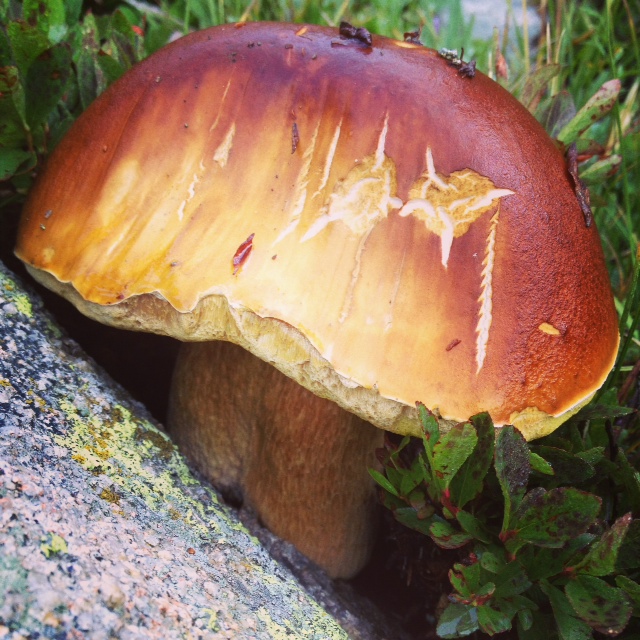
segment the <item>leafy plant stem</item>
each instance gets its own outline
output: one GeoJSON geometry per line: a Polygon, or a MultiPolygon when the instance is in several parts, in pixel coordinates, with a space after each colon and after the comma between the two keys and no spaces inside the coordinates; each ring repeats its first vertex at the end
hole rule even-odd
{"type": "Polygon", "coordinates": [[[623,404],[632,388],[635,380],[637,380],[640,376],[640,358],[635,364],[633,368],[629,373],[623,384],[621,385],[620,390],[618,394],[618,400],[620,404],[623,404]]]}
{"type": "Polygon", "coordinates": [[[524,54],[524,58],[525,72],[528,77],[530,70],[530,49],[529,40],[528,17],[528,7],[527,0],[523,0],[523,32],[524,54]]]}
{"type": "Polygon", "coordinates": [[[640,323],[640,243],[636,247],[636,255],[634,271],[631,286],[626,298],[624,307],[619,324],[622,341],[613,373],[609,377],[606,383],[596,395],[596,399],[602,396],[611,386],[625,360],[628,351],[632,343],[634,334],[640,323]],[[635,309],[635,314],[629,319],[632,309],[635,309]]]}
{"type": "Polygon", "coordinates": [[[189,30],[189,26],[191,7],[191,0],[186,0],[185,5],[185,10],[183,22],[183,33],[184,35],[188,34],[189,30]]]}
{"type": "MultiPolygon", "coordinates": [[[[613,113],[622,151],[621,156],[622,160],[621,173],[623,184],[623,195],[624,201],[625,221],[632,237],[632,241],[638,242],[638,239],[633,232],[633,222],[631,218],[631,210],[630,189],[628,181],[628,176],[627,155],[624,148],[624,134],[620,114],[620,106],[616,103],[613,110],[613,113]]],[[[609,61],[609,66],[613,77],[618,78],[614,52],[614,43],[613,22],[611,14],[612,4],[613,0],[606,0],[605,24],[607,37],[607,50],[609,61]]],[[[635,262],[637,264],[637,254],[635,262]]]]}
{"type": "MultiPolygon", "coordinates": [[[[562,43],[565,33],[563,25],[562,17],[564,14],[564,0],[558,0],[557,4],[556,4],[554,32],[555,44],[555,50],[552,54],[552,59],[555,64],[560,64],[561,57],[562,43]]],[[[560,89],[560,77],[556,76],[551,80],[550,87],[550,93],[552,96],[557,94],[560,89]]],[[[550,44],[550,48],[553,48],[553,39],[550,44]]]]}

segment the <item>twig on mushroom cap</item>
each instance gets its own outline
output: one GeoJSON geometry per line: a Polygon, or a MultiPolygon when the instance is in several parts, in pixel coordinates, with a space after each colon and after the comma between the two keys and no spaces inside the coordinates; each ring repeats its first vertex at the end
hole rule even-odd
{"type": "Polygon", "coordinates": [[[340,35],[349,38],[354,39],[370,46],[372,45],[372,37],[370,32],[366,29],[362,27],[356,27],[345,21],[341,21],[339,28],[340,35]]]}
{"type": "Polygon", "coordinates": [[[580,205],[584,218],[586,227],[590,227],[593,221],[593,215],[590,204],[590,194],[588,188],[579,175],[578,164],[578,155],[577,146],[574,141],[567,149],[567,163],[568,169],[574,184],[576,196],[580,205]]]}
{"type": "Polygon", "coordinates": [[[472,60],[468,62],[463,62],[464,54],[464,48],[462,48],[459,57],[457,50],[443,48],[439,50],[439,55],[446,59],[450,65],[457,67],[461,76],[468,78],[474,78],[476,71],[476,61],[472,60]]]}
{"type": "Polygon", "coordinates": [[[420,27],[419,29],[409,32],[405,32],[403,35],[404,41],[414,44],[421,45],[423,44],[420,39],[422,28],[420,27]]]}

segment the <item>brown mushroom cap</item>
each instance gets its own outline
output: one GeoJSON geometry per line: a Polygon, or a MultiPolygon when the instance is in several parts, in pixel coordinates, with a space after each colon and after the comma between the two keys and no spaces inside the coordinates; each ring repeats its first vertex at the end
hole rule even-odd
{"type": "Polygon", "coordinates": [[[387,430],[417,433],[415,401],[420,400],[447,420],[462,420],[487,409],[497,424],[515,423],[529,439],[548,433],[598,389],[612,366],[618,345],[616,314],[597,230],[586,227],[563,157],[535,119],[507,92],[480,72],[468,79],[435,52],[417,45],[374,36],[373,46],[338,36],[336,29],[288,24],[251,23],[221,26],[187,36],[145,60],[104,93],[83,115],[53,153],[24,210],[16,253],[45,284],[67,296],[86,314],[110,324],[172,335],[182,340],[224,339],[236,342],[312,390],[387,430]]]}

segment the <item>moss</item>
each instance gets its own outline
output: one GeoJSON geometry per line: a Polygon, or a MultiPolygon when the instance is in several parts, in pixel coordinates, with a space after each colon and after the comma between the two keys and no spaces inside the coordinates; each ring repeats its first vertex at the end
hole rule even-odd
{"type": "Polygon", "coordinates": [[[290,640],[291,636],[291,628],[297,628],[298,638],[307,638],[318,637],[317,634],[321,632],[323,640],[335,640],[347,637],[342,630],[335,626],[333,620],[326,614],[326,622],[330,622],[333,624],[322,625],[322,621],[319,621],[321,628],[306,629],[301,625],[297,625],[289,620],[284,620],[280,623],[273,619],[266,607],[262,606],[256,612],[258,618],[265,626],[270,638],[274,640],[290,640]]]}
{"type": "Polygon", "coordinates": [[[13,303],[19,313],[30,318],[33,318],[33,307],[30,299],[27,294],[22,291],[16,284],[16,283],[5,274],[0,271],[0,288],[7,300],[13,303]]]}
{"type": "Polygon", "coordinates": [[[246,531],[240,524],[233,521],[219,503],[214,493],[207,490],[210,504],[206,506],[185,493],[181,487],[200,484],[193,476],[170,440],[150,422],[133,417],[129,410],[117,404],[106,418],[99,417],[90,411],[87,415],[81,415],[78,409],[70,402],[65,400],[59,404],[72,428],[64,435],[55,436],[56,443],[69,449],[74,460],[90,471],[98,470],[110,478],[116,487],[143,499],[151,509],[165,511],[173,521],[179,518],[194,528],[199,535],[207,537],[213,534],[223,535],[218,523],[221,519],[230,529],[246,531]],[[163,465],[155,465],[158,459],[162,460],[163,465]]]}
{"type": "Polygon", "coordinates": [[[68,549],[66,541],[62,537],[57,534],[49,534],[42,538],[42,542],[40,546],[40,549],[47,559],[51,556],[63,553],[67,553],[68,549]]]}
{"type": "MultiPolygon", "coordinates": [[[[28,593],[28,571],[22,565],[20,557],[7,554],[0,554],[0,601],[2,601],[5,594],[11,591],[15,593],[28,593]]],[[[25,533],[18,527],[14,527],[8,531],[17,540],[24,539],[25,533]]]]}
{"type": "Polygon", "coordinates": [[[144,443],[148,443],[157,449],[159,457],[163,460],[168,460],[171,456],[175,449],[175,446],[168,437],[156,430],[152,431],[146,430],[139,426],[136,431],[135,437],[138,442],[144,443]]]}
{"type": "Polygon", "coordinates": [[[119,504],[121,496],[114,489],[110,487],[111,488],[104,488],[99,495],[102,499],[112,504],[119,504]]]}
{"type": "Polygon", "coordinates": [[[203,609],[203,613],[209,616],[209,619],[207,623],[207,629],[211,631],[215,632],[219,631],[219,628],[217,618],[217,611],[212,609],[203,609]]]}
{"type": "MultiPolygon", "coordinates": [[[[251,545],[260,546],[243,526],[232,518],[210,489],[201,487],[207,494],[206,504],[190,496],[182,488],[201,484],[193,477],[181,456],[166,435],[148,421],[134,417],[129,410],[120,405],[114,406],[106,417],[100,417],[91,410],[81,413],[71,402],[64,400],[59,404],[70,427],[64,435],[55,436],[56,443],[68,449],[73,460],[92,473],[98,470],[109,477],[112,487],[102,490],[101,497],[115,504],[128,493],[139,497],[154,511],[164,511],[171,520],[179,520],[204,540],[221,544],[227,542],[233,530],[242,532],[251,545]]],[[[294,632],[296,637],[321,639],[346,638],[344,632],[318,604],[310,600],[292,604],[290,619],[276,620],[264,605],[257,612],[257,617],[271,638],[291,638],[294,632]]],[[[288,599],[286,583],[270,575],[264,568],[247,557],[246,563],[268,591],[288,599]]],[[[219,615],[211,609],[205,609],[210,625],[217,626],[219,615]]],[[[101,408],[95,411],[104,413],[101,408]]]]}

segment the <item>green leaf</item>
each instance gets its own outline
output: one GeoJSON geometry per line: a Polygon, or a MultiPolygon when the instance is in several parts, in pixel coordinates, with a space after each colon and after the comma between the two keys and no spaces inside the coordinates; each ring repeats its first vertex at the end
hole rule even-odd
{"type": "Polygon", "coordinates": [[[615,462],[619,470],[617,475],[624,486],[625,490],[625,499],[631,510],[635,513],[640,512],[640,475],[636,469],[630,464],[623,450],[619,449],[615,462]]]}
{"type": "MultiPolygon", "coordinates": [[[[12,57],[10,39],[9,41],[8,35],[5,29],[0,29],[0,67],[12,64],[12,57]]],[[[0,23],[5,25],[9,22],[5,15],[1,13],[0,14],[0,23]]],[[[2,9],[0,4],[0,13],[2,9]]]]}
{"type": "Polygon", "coordinates": [[[630,513],[621,517],[592,545],[584,559],[575,568],[576,572],[588,574],[594,576],[607,576],[614,572],[619,550],[622,544],[632,520],[632,516],[630,513]]]}
{"type": "Polygon", "coordinates": [[[433,454],[433,449],[440,436],[440,434],[438,422],[433,413],[432,413],[421,403],[417,403],[418,412],[422,425],[422,436],[425,449],[429,463],[432,464],[433,454]]]}
{"type": "Polygon", "coordinates": [[[592,640],[593,636],[591,628],[583,621],[578,617],[567,597],[563,592],[552,586],[548,581],[544,580],[540,582],[540,587],[545,595],[549,598],[556,622],[560,638],[560,640],[592,640]]]}
{"type": "Polygon", "coordinates": [[[526,441],[520,432],[511,425],[502,428],[497,437],[495,453],[495,468],[504,499],[505,505],[502,532],[507,531],[512,515],[518,508],[524,496],[530,473],[529,451],[526,441]]]}
{"type": "Polygon", "coordinates": [[[512,618],[499,611],[497,611],[490,607],[485,605],[482,605],[477,607],[478,621],[481,630],[490,635],[492,635],[510,630],[512,626],[511,621],[512,618]]]}
{"type": "Polygon", "coordinates": [[[542,123],[548,133],[552,138],[556,138],[559,131],[576,115],[576,108],[572,97],[570,93],[564,90],[558,92],[552,99],[539,117],[540,122],[542,123]]]}
{"type": "Polygon", "coordinates": [[[456,591],[465,599],[470,601],[475,598],[478,593],[487,589],[486,583],[491,586],[487,588],[492,592],[495,587],[492,583],[484,579],[484,572],[479,562],[474,562],[470,564],[457,563],[453,565],[453,569],[449,571],[449,580],[456,591]]]}
{"type": "Polygon", "coordinates": [[[23,0],[22,6],[23,16],[23,20],[31,25],[35,25],[51,39],[51,30],[55,32],[57,27],[65,24],[65,6],[63,0],[48,0],[44,2],[41,0],[23,0]]]}
{"type": "Polygon", "coordinates": [[[66,16],[67,24],[70,26],[75,26],[80,19],[82,8],[82,0],[65,0],[66,16]]]}
{"type": "Polygon", "coordinates": [[[525,611],[528,611],[530,615],[532,611],[537,611],[538,609],[537,605],[530,599],[520,595],[516,595],[511,597],[506,598],[497,596],[497,589],[494,595],[494,607],[498,609],[513,618],[518,613],[525,611]]]}
{"type": "Polygon", "coordinates": [[[0,148],[0,181],[8,179],[15,175],[16,173],[28,171],[34,167],[37,161],[35,154],[18,149],[4,149],[0,148]]]}
{"type": "Polygon", "coordinates": [[[561,69],[560,65],[553,64],[540,66],[527,76],[524,86],[520,95],[520,100],[522,104],[530,110],[535,104],[539,96],[547,87],[550,81],[560,73],[561,69]]]}
{"type": "Polygon", "coordinates": [[[629,570],[640,568],[640,520],[634,518],[630,524],[618,553],[615,568],[618,571],[629,573],[629,570]]]}
{"type": "MultiPolygon", "coordinates": [[[[512,525],[516,540],[547,547],[560,547],[566,542],[584,533],[597,517],[601,504],[601,499],[597,496],[569,487],[562,487],[546,491],[541,488],[534,489],[525,496],[513,520],[512,525]]],[[[512,544],[509,548],[518,547],[512,544]]]]}
{"type": "Polygon", "coordinates": [[[140,57],[141,52],[136,48],[137,41],[135,33],[132,28],[132,24],[123,10],[119,9],[112,14],[110,22],[110,41],[112,45],[117,53],[116,57],[127,71],[140,57]]]}
{"type": "Polygon", "coordinates": [[[492,537],[485,526],[482,521],[465,511],[459,510],[456,514],[456,518],[464,531],[471,535],[477,540],[487,543],[491,542],[492,537]]]}
{"type": "MultiPolygon", "coordinates": [[[[465,599],[471,599],[473,592],[467,583],[467,581],[462,571],[465,567],[463,565],[455,564],[452,570],[451,568],[448,573],[449,580],[455,592],[465,599]]],[[[449,596],[452,598],[457,596],[449,596]]]]}
{"type": "Polygon", "coordinates": [[[518,553],[518,558],[525,566],[529,579],[535,582],[541,579],[550,578],[562,572],[573,563],[577,562],[576,558],[582,558],[590,544],[597,538],[588,532],[571,539],[559,548],[544,548],[529,546],[526,551],[522,550],[518,553]]]}
{"type": "Polygon", "coordinates": [[[398,492],[392,483],[383,475],[375,469],[368,469],[369,473],[376,483],[380,486],[386,491],[396,497],[400,497],[398,492]]]}
{"type": "Polygon", "coordinates": [[[458,472],[451,481],[450,486],[452,503],[462,509],[469,501],[477,497],[482,491],[484,480],[493,460],[495,437],[495,430],[489,414],[483,413],[472,417],[470,420],[476,430],[477,436],[477,443],[472,454],[466,460],[458,472]]]}
{"type": "Polygon", "coordinates": [[[595,447],[576,453],[578,457],[586,461],[591,465],[594,466],[601,462],[604,456],[605,451],[605,447],[595,447]]]}
{"type": "Polygon", "coordinates": [[[66,34],[68,29],[66,22],[65,7],[63,0],[48,0],[44,2],[41,0],[23,0],[23,19],[30,24],[35,24],[39,30],[46,34],[49,39],[52,43],[59,43],[66,34]]]}
{"type": "Polygon", "coordinates": [[[464,637],[479,629],[477,608],[460,604],[450,604],[443,612],[438,621],[436,632],[439,638],[445,639],[464,637]]]}
{"type": "Polygon", "coordinates": [[[382,491],[379,497],[383,506],[388,509],[393,513],[394,517],[396,517],[396,510],[401,509],[412,508],[406,506],[406,502],[401,498],[396,497],[386,491],[382,491]]]}
{"type": "Polygon", "coordinates": [[[572,120],[563,127],[557,137],[562,142],[567,145],[573,142],[596,121],[602,118],[612,109],[618,98],[621,88],[621,82],[617,79],[606,81],[578,112],[572,120]]]}
{"type": "Polygon", "coordinates": [[[553,482],[559,484],[568,484],[574,486],[594,476],[595,470],[591,464],[582,458],[562,449],[548,446],[534,446],[534,451],[551,464],[554,472],[553,482]]]}
{"type": "Polygon", "coordinates": [[[32,62],[47,49],[52,46],[46,34],[36,28],[31,26],[25,22],[12,21],[6,27],[13,55],[13,61],[18,68],[21,76],[24,79],[32,62]]]}
{"type": "Polygon", "coordinates": [[[495,596],[503,598],[513,598],[529,590],[532,584],[523,565],[517,560],[513,560],[501,568],[497,575],[493,579],[496,587],[495,596]]]}
{"type": "Polygon", "coordinates": [[[27,120],[31,129],[45,122],[49,114],[64,94],[71,76],[71,54],[68,46],[61,44],[53,47],[42,53],[30,66],[26,81],[27,111],[27,120]]]}
{"type": "Polygon", "coordinates": [[[17,67],[7,66],[0,69],[0,147],[11,147],[23,149],[26,145],[26,113],[24,89],[19,77],[17,67]]]}
{"type": "Polygon", "coordinates": [[[622,157],[616,153],[588,165],[584,170],[580,169],[580,178],[588,185],[595,185],[600,184],[603,180],[616,173],[622,164],[622,157]]]}
{"type": "Polygon", "coordinates": [[[430,535],[430,527],[433,521],[433,515],[430,514],[426,517],[420,517],[420,515],[413,507],[401,507],[403,508],[398,508],[393,511],[394,516],[397,521],[406,526],[425,535],[430,535]]]}
{"type": "Polygon", "coordinates": [[[525,631],[530,630],[533,624],[534,619],[532,610],[527,608],[528,609],[522,609],[518,611],[518,618],[519,626],[525,631]]]}
{"type": "Polygon", "coordinates": [[[396,488],[400,486],[403,477],[404,469],[400,468],[396,468],[388,464],[384,469],[384,474],[390,483],[396,488]]]}
{"type": "Polygon", "coordinates": [[[565,586],[565,593],[569,601],[576,612],[588,625],[600,632],[610,636],[619,634],[626,626],[631,615],[632,609],[629,599],[622,589],[611,586],[603,580],[597,577],[584,575],[578,575],[565,586]]]}
{"type": "Polygon", "coordinates": [[[128,68],[121,64],[114,57],[105,53],[102,53],[97,56],[97,62],[101,73],[103,73],[106,79],[107,85],[111,84],[123,75],[128,68]]]}
{"type": "Polygon", "coordinates": [[[107,79],[97,59],[100,54],[100,46],[98,40],[97,27],[93,14],[85,16],[81,29],[81,44],[74,54],[74,60],[77,71],[78,90],[83,110],[87,108],[107,86],[107,79]]]}
{"type": "Polygon", "coordinates": [[[640,609],[640,584],[623,575],[618,575],[615,579],[617,586],[625,591],[625,592],[633,604],[637,609],[640,609]]]}
{"type": "Polygon", "coordinates": [[[493,574],[498,574],[501,568],[505,567],[504,559],[500,558],[495,554],[489,551],[485,551],[479,554],[478,554],[481,567],[487,571],[493,574]]]}
{"type": "Polygon", "coordinates": [[[428,479],[428,474],[425,463],[419,455],[413,463],[410,469],[402,470],[401,480],[399,488],[400,494],[407,497],[413,490],[428,479]]]}
{"type": "Polygon", "coordinates": [[[517,640],[539,640],[543,639],[554,640],[559,640],[561,639],[553,613],[543,613],[539,611],[534,615],[529,614],[527,621],[530,621],[530,626],[524,627],[521,623],[521,619],[520,615],[518,616],[517,635],[517,640]]]}
{"type": "MultiPolygon", "coordinates": [[[[591,403],[584,407],[576,416],[579,421],[592,420],[600,420],[613,419],[627,415],[634,412],[634,409],[630,407],[618,406],[615,393],[612,400],[616,402],[613,404],[607,404],[602,402],[598,403],[591,403]]],[[[605,400],[604,396],[600,400],[605,400]]]]}
{"type": "Polygon", "coordinates": [[[539,455],[530,450],[530,459],[531,468],[536,471],[545,475],[554,475],[554,470],[551,464],[539,455]]]}
{"type": "Polygon", "coordinates": [[[435,543],[443,549],[457,549],[467,544],[473,540],[472,536],[464,532],[461,532],[456,529],[448,522],[440,518],[435,518],[429,528],[429,534],[435,543]]]}
{"type": "Polygon", "coordinates": [[[435,512],[435,508],[432,503],[428,500],[425,492],[423,489],[417,488],[410,493],[404,500],[408,502],[410,507],[412,507],[416,512],[418,519],[423,519],[431,516],[435,512]]]}
{"type": "Polygon", "coordinates": [[[478,440],[475,428],[469,422],[454,425],[446,434],[442,435],[435,445],[433,451],[433,461],[432,471],[442,490],[447,490],[452,479],[472,453],[478,440]]]}

